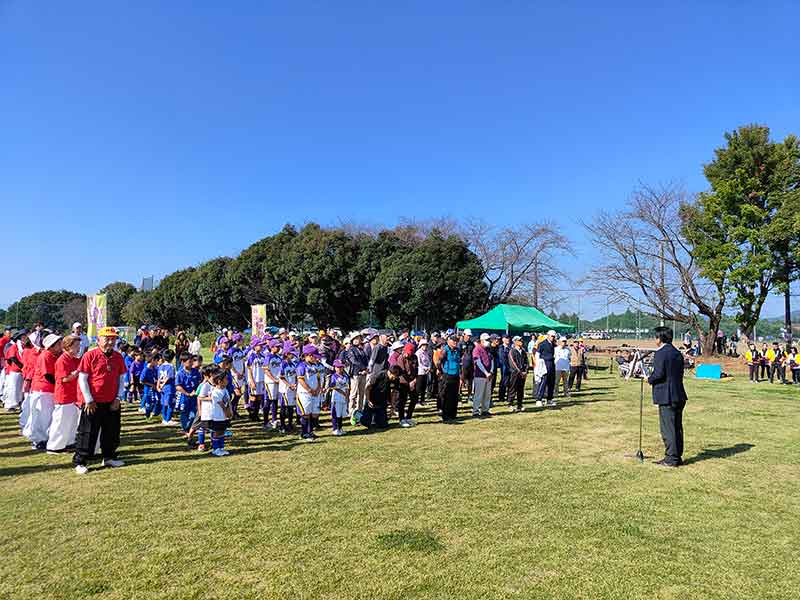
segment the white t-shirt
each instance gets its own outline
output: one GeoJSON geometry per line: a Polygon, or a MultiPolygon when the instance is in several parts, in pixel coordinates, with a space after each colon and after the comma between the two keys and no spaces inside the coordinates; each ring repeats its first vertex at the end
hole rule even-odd
{"type": "Polygon", "coordinates": [[[555,367],[557,371],[570,371],[570,347],[565,347],[557,346],[554,351],[555,367]]]}
{"type": "MultiPolygon", "coordinates": [[[[212,421],[213,407],[211,401],[200,402],[200,417],[202,421],[212,421]]],[[[209,383],[204,381],[198,386],[197,390],[198,402],[200,397],[211,396],[212,388],[213,386],[209,383]]]]}
{"type": "Polygon", "coordinates": [[[214,387],[211,394],[212,398],[212,410],[211,421],[223,421],[227,420],[225,412],[225,408],[230,402],[230,396],[227,389],[214,387]]]}

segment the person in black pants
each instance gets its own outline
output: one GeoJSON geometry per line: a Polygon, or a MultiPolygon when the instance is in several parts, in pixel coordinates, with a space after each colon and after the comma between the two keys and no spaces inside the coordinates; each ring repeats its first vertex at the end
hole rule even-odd
{"type": "Polygon", "coordinates": [[[508,357],[511,350],[510,338],[507,334],[502,336],[502,342],[498,349],[497,366],[499,379],[498,396],[498,402],[506,402],[508,397],[509,361],[508,357]]]}
{"type": "Polygon", "coordinates": [[[687,400],[687,396],[683,383],[684,361],[683,356],[672,344],[672,331],[665,327],[659,327],[655,329],[658,348],[654,355],[652,372],[647,381],[652,387],[653,402],[659,407],[660,430],[665,447],[665,457],[655,463],[661,466],[676,467],[681,465],[684,445],[682,414],[687,400]]]}
{"type": "Polygon", "coordinates": [[[514,336],[513,341],[513,346],[508,355],[508,402],[513,412],[519,412],[524,411],[523,401],[524,399],[524,391],[528,368],[528,361],[527,354],[523,346],[523,339],[519,336],[514,336]],[[514,402],[516,399],[516,407],[514,402]]]}
{"type": "Polygon", "coordinates": [[[542,383],[538,388],[537,399],[537,406],[541,406],[543,398],[546,398],[548,404],[552,403],[555,387],[555,357],[554,359],[556,332],[550,329],[547,334],[547,338],[539,344],[537,351],[538,353],[538,359],[543,361],[546,365],[547,371],[542,383]]]}
{"type": "Polygon", "coordinates": [[[458,347],[458,336],[451,335],[443,349],[443,353],[439,365],[440,374],[441,414],[443,422],[450,423],[456,420],[459,400],[461,381],[461,354],[458,347]]]}

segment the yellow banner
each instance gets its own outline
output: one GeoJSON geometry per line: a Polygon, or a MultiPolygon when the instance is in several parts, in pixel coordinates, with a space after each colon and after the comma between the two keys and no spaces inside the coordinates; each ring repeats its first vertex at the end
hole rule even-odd
{"type": "Polygon", "coordinates": [[[107,298],[106,294],[87,295],[87,329],[86,334],[91,339],[95,339],[99,330],[107,325],[107,298]]]}
{"type": "Polygon", "coordinates": [[[260,337],[264,335],[266,331],[266,305],[251,305],[251,315],[252,337],[260,337]]]}

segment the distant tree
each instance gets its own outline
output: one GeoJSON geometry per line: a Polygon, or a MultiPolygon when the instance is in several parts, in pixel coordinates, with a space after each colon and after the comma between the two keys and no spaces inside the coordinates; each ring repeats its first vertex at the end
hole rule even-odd
{"type": "Polygon", "coordinates": [[[62,320],[68,329],[73,323],[80,322],[86,329],[87,309],[85,297],[77,297],[66,302],[62,308],[62,320]]]}
{"type": "Polygon", "coordinates": [[[244,301],[250,304],[266,304],[268,320],[281,323],[293,323],[302,321],[305,316],[305,299],[295,296],[292,280],[298,267],[296,254],[291,250],[299,234],[292,225],[285,225],[279,233],[259,240],[240,253],[231,269],[231,281],[244,301]]]}
{"type": "Polygon", "coordinates": [[[107,295],[107,321],[109,324],[116,325],[123,322],[122,312],[123,308],[130,298],[137,290],[132,284],[118,281],[109,284],[100,289],[98,293],[103,293],[107,295]]]}
{"type": "Polygon", "coordinates": [[[715,150],[715,159],[704,167],[704,173],[711,186],[710,190],[699,195],[696,202],[686,204],[683,210],[683,233],[693,246],[693,254],[701,274],[708,279],[725,282],[733,303],[738,308],[737,321],[745,334],[750,335],[766,298],[776,286],[787,285],[795,270],[789,249],[798,243],[800,237],[794,228],[779,235],[781,228],[773,227],[776,222],[792,223],[793,219],[783,219],[786,198],[800,186],[800,144],[795,136],[790,135],[782,142],[771,142],[768,126],[749,125],[725,134],[726,146],[715,150]]]}
{"type": "Polygon", "coordinates": [[[152,307],[154,291],[137,291],[128,300],[122,310],[121,315],[121,322],[133,327],[154,323],[155,319],[152,307]]]}
{"type": "Polygon", "coordinates": [[[7,314],[11,325],[22,327],[29,327],[38,321],[42,321],[46,327],[56,331],[63,331],[67,329],[68,325],[64,318],[64,307],[73,300],[78,299],[85,302],[85,295],[65,290],[56,291],[52,290],[47,290],[34,293],[22,298],[8,307],[7,314]]]}
{"type": "Polygon", "coordinates": [[[149,309],[152,317],[156,324],[169,328],[186,327],[204,321],[197,305],[186,302],[187,297],[191,297],[191,289],[195,268],[191,267],[171,273],[163,278],[157,287],[148,298],[149,309]]]}
{"type": "Polygon", "coordinates": [[[392,259],[383,263],[380,271],[372,284],[372,300],[386,316],[386,324],[391,327],[416,326],[429,328],[450,326],[460,318],[472,316],[482,309],[486,289],[479,260],[459,237],[452,235],[445,237],[435,230],[421,243],[409,251],[396,253],[392,259]]]}
{"type": "Polygon", "coordinates": [[[204,329],[210,329],[216,326],[232,326],[242,328],[248,324],[250,316],[249,306],[242,296],[242,288],[234,284],[231,270],[235,263],[233,258],[221,257],[206,262],[197,267],[184,288],[185,294],[183,301],[185,305],[192,307],[191,313],[199,320],[192,324],[204,329]]]}

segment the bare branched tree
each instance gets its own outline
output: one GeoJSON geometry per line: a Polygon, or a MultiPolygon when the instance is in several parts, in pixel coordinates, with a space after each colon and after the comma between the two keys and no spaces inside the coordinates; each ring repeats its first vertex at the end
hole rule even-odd
{"type": "Polygon", "coordinates": [[[641,186],[632,194],[625,209],[614,213],[603,212],[592,222],[583,224],[592,237],[593,246],[598,250],[598,262],[585,280],[613,303],[642,304],[653,314],[663,319],[689,324],[696,332],[706,353],[712,354],[726,299],[724,281],[710,281],[700,276],[692,254],[692,248],[681,232],[681,207],[689,202],[686,193],[678,186],[669,184],[658,187],[641,186]]]}
{"type": "Polygon", "coordinates": [[[480,261],[488,288],[485,303],[486,308],[513,298],[529,298],[532,305],[541,308],[555,305],[559,298],[557,290],[564,280],[564,274],[555,263],[559,255],[572,254],[573,250],[569,240],[559,232],[554,224],[547,221],[504,227],[498,227],[479,220],[470,220],[457,229],[480,261]]]}

